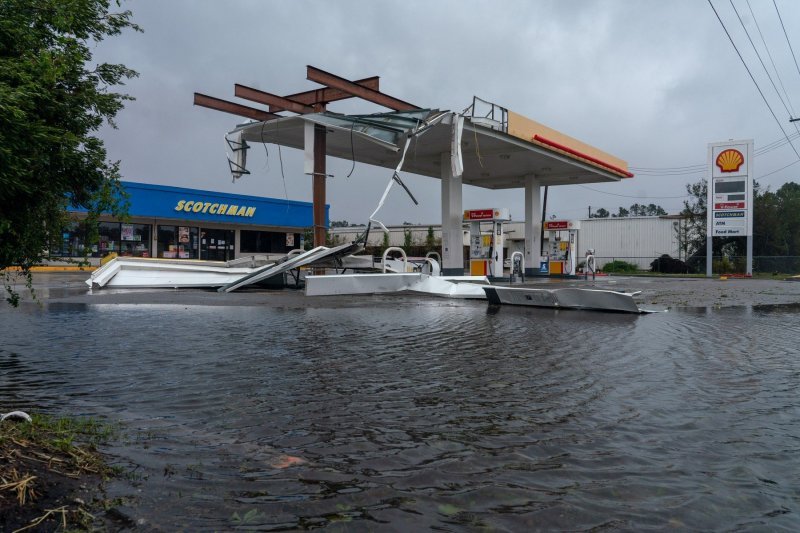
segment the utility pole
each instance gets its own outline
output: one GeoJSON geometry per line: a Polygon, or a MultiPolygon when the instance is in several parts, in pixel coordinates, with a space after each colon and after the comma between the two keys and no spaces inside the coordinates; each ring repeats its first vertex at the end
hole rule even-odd
{"type": "Polygon", "coordinates": [[[591,213],[591,206],[588,206],[588,218],[592,218],[591,213]]]}

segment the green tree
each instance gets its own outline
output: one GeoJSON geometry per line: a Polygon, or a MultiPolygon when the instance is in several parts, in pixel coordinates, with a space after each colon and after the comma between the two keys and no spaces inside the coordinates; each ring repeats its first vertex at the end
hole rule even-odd
{"type": "Polygon", "coordinates": [[[626,209],[622,207],[618,207],[618,213],[616,214],[612,214],[612,217],[628,217],[630,214],[629,210],[626,209]]]}
{"type": "MultiPolygon", "coordinates": [[[[119,184],[119,164],[108,161],[103,143],[95,134],[105,122],[114,127],[113,119],[130,97],[110,90],[138,73],[120,64],[91,64],[93,50],[105,37],[119,34],[126,28],[141,31],[130,19],[130,11],[111,13],[109,0],[0,0],[0,268],[19,265],[31,286],[30,267],[41,262],[51,236],[61,231],[65,221],[65,208],[69,205],[88,208],[88,228],[103,210],[117,214],[125,209],[119,184]]],[[[11,288],[10,275],[6,274],[4,281],[8,302],[16,306],[20,296],[11,288]]]]}
{"type": "Polygon", "coordinates": [[[646,206],[636,203],[631,205],[629,209],[630,216],[646,216],[646,206]]]}
{"type": "Polygon", "coordinates": [[[800,184],[792,182],[787,182],[776,191],[779,207],[779,217],[781,222],[778,239],[788,255],[800,255],[800,184]]]}
{"type": "Polygon", "coordinates": [[[781,211],[781,198],[769,189],[761,190],[757,187],[754,191],[753,222],[753,255],[758,256],[777,256],[788,255],[788,246],[783,236],[785,225],[781,211]]]}
{"type": "Polygon", "coordinates": [[[705,248],[706,241],[707,203],[707,182],[704,178],[697,182],[686,185],[686,190],[688,194],[688,199],[683,201],[685,208],[681,211],[682,219],[681,233],[683,236],[681,244],[686,253],[686,257],[690,257],[701,250],[705,248]]]}
{"type": "Polygon", "coordinates": [[[405,229],[404,227],[404,239],[403,248],[407,250],[413,245],[413,238],[412,231],[409,229],[405,229]]]}
{"type": "Polygon", "coordinates": [[[645,211],[645,216],[664,216],[668,213],[660,206],[651,203],[646,206],[645,211]]]}
{"type": "Polygon", "coordinates": [[[429,226],[427,232],[425,242],[425,246],[428,251],[433,250],[436,246],[436,242],[434,230],[432,226],[429,226]]]}
{"type": "Polygon", "coordinates": [[[592,214],[592,218],[608,218],[610,215],[609,211],[604,208],[598,208],[596,212],[592,214]]]}

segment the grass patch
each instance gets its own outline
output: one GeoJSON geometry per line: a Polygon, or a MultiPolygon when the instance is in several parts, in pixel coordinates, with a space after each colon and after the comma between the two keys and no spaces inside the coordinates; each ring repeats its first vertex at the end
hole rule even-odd
{"type": "Polygon", "coordinates": [[[0,530],[11,531],[90,529],[95,518],[89,511],[92,503],[97,503],[96,495],[101,483],[116,473],[97,450],[97,445],[108,441],[117,434],[117,428],[93,419],[77,418],[63,418],[35,414],[31,423],[7,420],[0,423],[0,530]]]}

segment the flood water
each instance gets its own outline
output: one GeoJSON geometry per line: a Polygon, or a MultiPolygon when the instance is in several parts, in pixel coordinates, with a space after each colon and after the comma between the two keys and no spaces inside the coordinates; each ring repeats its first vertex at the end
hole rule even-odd
{"type": "Polygon", "coordinates": [[[800,530],[800,310],[797,306],[690,310],[639,316],[507,307],[491,309],[484,303],[394,296],[361,298],[344,308],[322,305],[307,308],[57,304],[0,312],[0,411],[16,409],[98,417],[122,423],[122,439],[105,450],[130,470],[130,479],[113,483],[109,493],[126,497],[124,509],[144,530],[325,529],[354,531],[615,529],[800,530]]]}

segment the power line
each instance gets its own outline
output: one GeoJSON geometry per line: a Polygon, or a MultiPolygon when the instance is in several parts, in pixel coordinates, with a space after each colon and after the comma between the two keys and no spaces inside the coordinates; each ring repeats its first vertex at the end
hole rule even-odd
{"type": "Polygon", "coordinates": [[[687,197],[690,195],[672,196],[639,196],[627,195],[612,193],[607,192],[592,188],[581,184],[576,184],[580,187],[599,193],[614,196],[627,198],[640,199],[678,199],[687,197]]]}
{"type": "Polygon", "coordinates": [[[681,167],[660,167],[662,168],[654,167],[630,167],[631,169],[638,170],[676,170],[693,168],[700,167],[705,167],[705,165],[688,165],[681,167]]]}
{"type": "MultiPolygon", "coordinates": [[[[699,164],[679,167],[638,167],[630,166],[629,169],[639,174],[643,174],[653,176],[690,174],[706,170],[707,164],[699,164]]],[[[787,144],[788,142],[786,138],[782,138],[767,144],[755,150],[755,156],[763,155],[787,144]]],[[[789,135],[789,139],[795,139],[800,138],[800,133],[793,133],[789,135]]]]}
{"type": "Polygon", "coordinates": [[[777,4],[775,0],[773,1],[774,6],[782,27],[788,45],[795,63],[799,75],[800,73],[800,67],[789,39],[779,10],[777,4]]]}
{"type": "Polygon", "coordinates": [[[714,12],[718,20],[729,39],[736,52],[754,84],[773,117],[789,143],[799,160],[800,158],[800,154],[788,138],[788,135],[772,109],[763,92],[760,88],[753,75],[746,63],[727,29],[713,4],[711,0],[707,0],[710,6],[714,12]]]}
{"type": "MultiPolygon", "coordinates": [[[[645,200],[650,199],[680,199],[689,197],[691,194],[686,194],[679,196],[645,196],[625,195],[616,193],[612,193],[596,189],[580,184],[575,184],[578,186],[591,191],[602,194],[619,197],[635,199],[641,199],[645,200]]],[[[762,175],[753,179],[757,181],[764,179],[796,164],[800,162],[800,158],[782,167],[762,175]]],[[[704,175],[701,179],[707,179],[704,175]]]]}
{"type": "MultiPolygon", "coordinates": [[[[790,119],[793,115],[780,93],[771,75],[753,41],[739,13],[732,0],[728,0],[735,13],[757,57],[783,106],[790,119]]],[[[797,125],[795,125],[795,129],[797,130],[797,125]]],[[[800,155],[798,155],[799,159],[800,155]]]]}
{"type": "MultiPolygon", "coordinates": [[[[760,155],[768,152],[787,144],[786,139],[779,139],[774,141],[755,150],[755,155],[760,155]]],[[[789,136],[790,139],[795,139],[800,137],[800,133],[794,133],[789,136]]]]}
{"type": "Polygon", "coordinates": [[[763,175],[757,178],[754,179],[759,180],[761,180],[768,176],[772,175],[780,171],[785,169],[798,163],[800,163],[800,159],[799,159],[780,168],[763,175]]]}
{"type": "Polygon", "coordinates": [[[757,19],[753,11],[749,0],[746,0],[747,5],[767,53],[785,96],[791,110],[791,116],[795,116],[793,105],[777,68],[763,34],[757,21],[757,19]]]}

